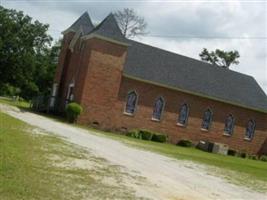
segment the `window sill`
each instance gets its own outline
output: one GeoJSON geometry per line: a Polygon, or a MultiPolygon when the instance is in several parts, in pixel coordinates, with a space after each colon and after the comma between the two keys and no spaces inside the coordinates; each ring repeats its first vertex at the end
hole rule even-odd
{"type": "Polygon", "coordinates": [[[200,130],[204,132],[208,132],[210,130],[202,128],[200,130]]]}
{"type": "Polygon", "coordinates": [[[160,120],[155,118],[152,118],[151,120],[156,122],[160,122],[160,120]]]}
{"type": "Polygon", "coordinates": [[[135,115],[132,113],[123,112],[124,115],[133,117],[135,115]]]}
{"type": "Polygon", "coordinates": [[[251,141],[253,139],[245,137],[244,140],[247,141],[251,141]]]}
{"type": "Polygon", "coordinates": [[[176,125],[180,127],[186,127],[186,125],[185,124],[177,123],[176,125]]]}
{"type": "Polygon", "coordinates": [[[225,133],[224,131],[223,136],[230,137],[231,137],[231,134],[225,133]]]}

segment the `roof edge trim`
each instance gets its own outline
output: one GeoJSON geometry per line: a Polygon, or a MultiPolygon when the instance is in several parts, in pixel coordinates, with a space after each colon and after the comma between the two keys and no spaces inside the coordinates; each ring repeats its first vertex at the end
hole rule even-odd
{"type": "Polygon", "coordinates": [[[66,34],[70,32],[77,32],[73,29],[67,28],[69,29],[65,29],[67,30],[61,32],[61,34],[65,35],[66,34]]]}
{"type": "Polygon", "coordinates": [[[155,82],[146,80],[144,79],[138,78],[134,76],[129,75],[125,73],[122,74],[122,75],[127,78],[135,80],[146,83],[162,87],[173,90],[186,93],[189,94],[209,99],[220,102],[236,106],[255,111],[267,114],[267,110],[262,110],[255,108],[250,107],[240,104],[229,101],[219,99],[219,98],[207,96],[207,95],[202,94],[190,91],[181,89],[179,88],[168,86],[167,85],[155,82]]]}
{"type": "Polygon", "coordinates": [[[113,43],[125,46],[129,46],[131,45],[123,42],[122,42],[106,37],[102,36],[98,34],[92,33],[93,34],[86,35],[82,37],[83,40],[87,40],[89,39],[96,38],[107,41],[113,43]]]}

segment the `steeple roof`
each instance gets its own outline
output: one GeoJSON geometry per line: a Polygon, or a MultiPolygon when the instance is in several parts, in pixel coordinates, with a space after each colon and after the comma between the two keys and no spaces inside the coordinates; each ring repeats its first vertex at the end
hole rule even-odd
{"type": "Polygon", "coordinates": [[[106,37],[112,39],[122,42],[127,43],[128,40],[125,37],[122,33],[119,27],[113,14],[111,12],[103,21],[92,30],[89,34],[91,34],[91,33],[106,37]]]}
{"type": "Polygon", "coordinates": [[[70,31],[76,32],[80,29],[83,29],[81,30],[83,34],[83,35],[87,34],[93,30],[94,29],[94,25],[93,25],[89,15],[88,12],[84,12],[70,27],[63,32],[64,33],[66,33],[70,31]]]}

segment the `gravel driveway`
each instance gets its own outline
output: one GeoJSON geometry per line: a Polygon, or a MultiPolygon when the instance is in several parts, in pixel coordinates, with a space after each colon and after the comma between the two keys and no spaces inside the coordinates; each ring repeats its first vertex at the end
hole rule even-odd
{"type": "Polygon", "coordinates": [[[39,115],[28,112],[23,112],[16,108],[0,104],[0,110],[29,124],[55,134],[63,138],[72,143],[86,148],[96,156],[103,158],[114,165],[118,165],[129,173],[134,176],[142,176],[144,181],[142,185],[129,181],[128,186],[134,188],[137,196],[149,199],[169,200],[187,200],[216,199],[235,200],[240,199],[267,200],[267,194],[256,192],[243,187],[232,184],[223,179],[209,174],[208,170],[205,166],[186,161],[175,160],[158,154],[130,147],[118,141],[94,134],[90,131],[64,124],[39,115]]]}

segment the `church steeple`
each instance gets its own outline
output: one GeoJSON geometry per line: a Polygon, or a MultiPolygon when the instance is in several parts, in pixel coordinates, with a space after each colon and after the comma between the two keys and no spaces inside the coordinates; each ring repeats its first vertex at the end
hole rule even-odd
{"type": "Polygon", "coordinates": [[[122,33],[119,27],[113,14],[111,12],[104,20],[89,33],[90,35],[91,33],[95,34],[112,39],[122,42],[127,42],[127,40],[123,34],[122,33]]]}
{"type": "Polygon", "coordinates": [[[93,25],[89,15],[88,12],[84,12],[70,27],[63,32],[63,34],[65,34],[69,32],[76,32],[81,30],[83,34],[84,35],[88,34],[90,32],[94,29],[94,25],[93,25]]]}

